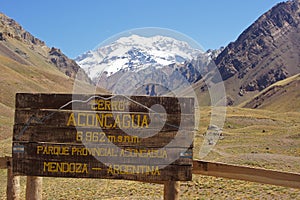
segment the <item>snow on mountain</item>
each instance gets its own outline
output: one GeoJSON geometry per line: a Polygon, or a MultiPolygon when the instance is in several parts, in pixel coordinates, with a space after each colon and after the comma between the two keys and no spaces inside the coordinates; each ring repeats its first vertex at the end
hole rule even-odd
{"type": "Polygon", "coordinates": [[[89,51],[77,57],[75,60],[86,72],[92,80],[96,81],[104,72],[108,77],[119,71],[124,71],[137,72],[151,66],[151,67],[160,68],[164,66],[176,63],[183,63],[186,61],[190,61],[198,55],[204,52],[193,48],[186,42],[163,36],[144,37],[137,35],[133,35],[126,37],[122,37],[108,45],[99,48],[95,50],[89,51]]]}

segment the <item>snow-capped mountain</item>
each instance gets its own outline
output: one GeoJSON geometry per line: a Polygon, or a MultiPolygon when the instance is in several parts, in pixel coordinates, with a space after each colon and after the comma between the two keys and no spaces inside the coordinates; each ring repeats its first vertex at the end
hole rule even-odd
{"type": "Polygon", "coordinates": [[[111,76],[119,71],[131,71],[136,72],[151,66],[152,67],[159,68],[176,63],[183,63],[191,60],[201,53],[201,51],[193,48],[186,42],[177,40],[170,37],[162,36],[145,37],[137,35],[133,35],[126,37],[122,37],[110,44],[99,48],[95,50],[89,51],[79,56],[74,60],[82,67],[93,81],[97,82],[97,79],[105,73],[107,76],[111,76]]]}

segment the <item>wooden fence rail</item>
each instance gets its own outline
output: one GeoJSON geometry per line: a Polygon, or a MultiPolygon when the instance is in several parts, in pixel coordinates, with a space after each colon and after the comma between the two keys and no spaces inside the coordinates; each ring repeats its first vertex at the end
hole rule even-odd
{"type": "MultiPolygon", "coordinates": [[[[298,173],[283,172],[258,168],[219,163],[210,162],[206,161],[194,160],[193,163],[193,174],[205,175],[233,179],[255,182],[259,183],[276,185],[281,186],[295,188],[300,189],[300,174],[298,173]]],[[[7,169],[8,173],[7,178],[7,200],[15,200],[19,199],[20,189],[20,184],[19,177],[13,175],[12,170],[12,157],[0,157],[0,169],[7,169]]],[[[161,182],[157,181],[156,183],[164,184],[164,200],[175,200],[179,199],[179,182],[174,181],[166,182],[161,182]]],[[[27,183],[27,187],[32,187],[26,189],[27,193],[34,193],[35,195],[34,199],[41,199],[41,179],[38,177],[28,177],[26,182],[31,181],[36,184],[27,183]]],[[[26,195],[26,199],[32,199],[32,195],[30,198],[26,195]]]]}
{"type": "Polygon", "coordinates": [[[211,162],[194,160],[193,163],[193,171],[192,169],[193,174],[198,174],[225,178],[241,180],[260,183],[267,184],[275,185],[300,189],[300,173],[279,172],[281,171],[270,170],[258,168],[242,166],[233,165],[221,163],[215,163],[211,162]]]}

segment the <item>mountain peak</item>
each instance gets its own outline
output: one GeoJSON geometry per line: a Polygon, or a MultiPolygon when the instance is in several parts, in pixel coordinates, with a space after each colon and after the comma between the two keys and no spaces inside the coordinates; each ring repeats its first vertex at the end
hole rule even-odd
{"type": "Polygon", "coordinates": [[[95,81],[105,72],[109,76],[116,73],[121,70],[130,71],[138,71],[150,67],[161,67],[176,63],[182,63],[186,61],[191,60],[198,55],[201,51],[193,48],[186,42],[169,37],[157,35],[156,36],[148,37],[133,34],[126,37],[121,37],[109,44],[98,48],[96,50],[90,51],[76,58],[77,63],[86,71],[89,76],[95,81]]]}

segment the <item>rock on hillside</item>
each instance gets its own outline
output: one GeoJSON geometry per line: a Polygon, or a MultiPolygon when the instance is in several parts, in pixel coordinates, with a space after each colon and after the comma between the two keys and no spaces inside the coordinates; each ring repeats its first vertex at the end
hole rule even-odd
{"type": "Polygon", "coordinates": [[[6,40],[7,37],[14,38],[25,43],[29,45],[34,45],[45,46],[45,43],[39,39],[37,38],[36,38],[28,32],[23,29],[20,24],[19,24],[14,20],[8,17],[2,13],[0,13],[0,31],[1,29],[0,35],[0,39],[1,41],[6,40]]]}
{"type": "Polygon", "coordinates": [[[36,64],[36,62],[30,59],[30,51],[36,53],[40,55],[47,61],[53,64],[61,71],[66,75],[74,79],[77,73],[77,79],[84,81],[88,83],[92,83],[88,76],[87,76],[83,70],[81,70],[77,63],[70,59],[66,56],[58,49],[54,48],[50,48],[46,46],[45,42],[35,37],[31,34],[22,28],[22,26],[12,19],[1,13],[0,14],[0,55],[8,57],[22,64],[29,65],[36,64]],[[16,48],[14,44],[16,41],[21,42],[26,48],[24,49],[16,48]]]}
{"type": "Polygon", "coordinates": [[[93,84],[91,80],[86,74],[79,66],[74,60],[70,59],[65,55],[60,51],[62,50],[52,47],[50,51],[49,52],[49,56],[48,56],[50,60],[54,65],[68,76],[74,79],[82,80],[90,84],[93,84]]]}
{"type": "Polygon", "coordinates": [[[236,41],[229,44],[219,55],[215,60],[215,62],[219,69],[226,86],[229,97],[235,100],[235,105],[239,103],[274,83],[296,74],[300,72],[300,0],[295,0],[278,4],[263,15],[241,34],[236,41]]]}
{"type": "Polygon", "coordinates": [[[107,94],[108,93],[100,88],[95,88],[94,85],[89,84],[89,80],[85,74],[81,72],[83,81],[75,81],[74,78],[78,70],[80,70],[79,66],[73,61],[69,59],[58,49],[47,47],[44,42],[36,38],[22,28],[18,23],[2,14],[0,14],[0,94],[0,131],[1,129],[0,139],[3,155],[10,154],[12,149],[11,146],[6,145],[11,139],[13,126],[15,99],[16,93],[24,92],[33,93],[70,93],[74,92],[74,88],[81,93],[90,93],[94,92],[107,94]]]}

